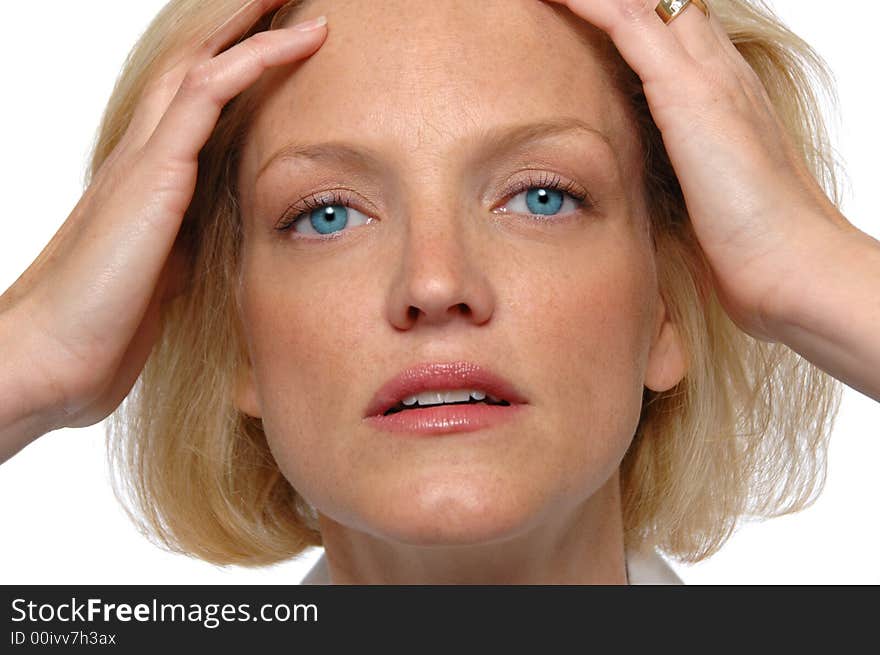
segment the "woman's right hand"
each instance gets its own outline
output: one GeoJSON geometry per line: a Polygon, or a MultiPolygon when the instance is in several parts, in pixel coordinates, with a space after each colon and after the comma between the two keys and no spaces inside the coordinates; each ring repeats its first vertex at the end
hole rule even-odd
{"type": "Polygon", "coordinates": [[[10,414],[8,388],[4,389],[6,410],[0,409],[0,463],[35,438],[52,429],[93,425],[107,417],[124,400],[142,370],[158,334],[160,304],[180,292],[181,258],[173,247],[185,213],[194,195],[199,153],[211,135],[224,105],[258,80],[268,68],[293,63],[316,53],[326,37],[326,26],[306,32],[291,28],[260,32],[224,51],[266,14],[287,0],[256,0],[245,5],[204,43],[178,54],[179,63],[147,86],[125,134],[96,174],[71,214],[31,266],[0,298],[0,367],[15,366],[15,371],[0,370],[0,375],[17,382],[10,401],[39,417],[10,414]],[[39,425],[38,434],[10,434],[10,424],[26,420],[29,425],[39,425]]]}

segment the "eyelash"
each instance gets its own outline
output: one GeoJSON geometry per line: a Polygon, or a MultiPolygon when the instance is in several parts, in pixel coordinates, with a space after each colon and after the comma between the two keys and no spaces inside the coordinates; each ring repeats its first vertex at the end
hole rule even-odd
{"type": "MultiPolygon", "coordinates": [[[[574,199],[577,204],[577,211],[595,209],[597,204],[586,192],[582,191],[577,183],[565,180],[558,175],[545,172],[539,176],[526,178],[517,183],[507,194],[507,198],[512,198],[525,191],[535,188],[562,191],[574,199]]],[[[276,227],[278,231],[284,232],[288,231],[300,220],[315,210],[335,205],[341,205],[348,206],[353,200],[345,193],[334,190],[323,194],[306,198],[288,208],[283,215],[281,224],[276,227]]],[[[566,219],[530,214],[533,218],[550,222],[561,221],[566,219]]],[[[322,240],[334,237],[306,237],[315,240],[322,240]]]]}

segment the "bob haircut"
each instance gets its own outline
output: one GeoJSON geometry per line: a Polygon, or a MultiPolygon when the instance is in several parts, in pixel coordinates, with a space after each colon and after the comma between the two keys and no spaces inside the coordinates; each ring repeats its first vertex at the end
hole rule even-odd
{"type": "MultiPolygon", "coordinates": [[[[647,105],[640,80],[603,32],[606,69],[635,116],[644,156],[644,185],[661,294],[681,334],[689,359],[688,373],[676,387],[661,393],[645,388],[638,429],[621,465],[624,537],[627,549],[654,548],[681,562],[696,562],[717,552],[743,519],[773,517],[801,510],[814,502],[825,483],[827,440],[840,405],[842,384],[782,344],[759,341],[742,332],[725,313],[714,292],[710,270],[694,234],[679,184],[647,105]]],[[[108,420],[107,450],[114,493],[141,532],[158,546],[220,565],[263,566],[286,560],[322,542],[314,510],[282,475],[268,447],[261,420],[238,412],[232,401],[236,375],[247,358],[238,301],[239,257],[243,234],[235,187],[237,164],[255,106],[250,89],[225,106],[215,130],[200,155],[198,182],[176,243],[187,255],[187,288],[163,307],[159,338],[130,394],[108,420]]],[[[761,79],[783,123],[815,177],[836,206],[840,204],[834,161],[816,91],[824,91],[836,110],[838,102],[832,74],[817,52],[783,24],[761,0],[712,0],[712,9],[741,54],[761,79]]],[[[243,4],[243,0],[170,0],[130,52],[102,119],[86,177],[87,185],[124,134],[147,83],[165,72],[182,43],[202,43],[243,4]]],[[[276,25],[290,5],[260,20],[244,37],[276,25]]]]}

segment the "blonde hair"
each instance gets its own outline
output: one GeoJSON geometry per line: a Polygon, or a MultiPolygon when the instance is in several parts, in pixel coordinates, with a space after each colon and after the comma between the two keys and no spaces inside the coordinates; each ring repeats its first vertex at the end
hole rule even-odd
{"type": "MultiPolygon", "coordinates": [[[[645,388],[643,410],[635,436],[620,468],[626,545],[634,550],[655,547],[680,561],[697,561],[717,552],[743,518],[776,516],[802,509],[814,501],[824,485],[827,438],[840,404],[841,384],[781,344],[758,341],[739,330],[725,313],[711,287],[709,269],[690,224],[680,188],[636,76],[606,37],[609,71],[634,111],[645,156],[644,192],[650,211],[661,293],[682,336],[690,358],[689,372],[675,388],[657,394],[645,388]]],[[[264,565],[280,562],[322,542],[311,508],[282,475],[270,451],[260,420],[238,412],[232,402],[236,375],[246,358],[236,287],[242,231],[234,184],[239,152],[247,133],[253,98],[246,92],[227,105],[209,142],[201,152],[198,183],[176,244],[188,253],[192,273],[187,291],[164,306],[159,339],[131,393],[108,421],[108,450],[115,494],[143,533],[161,546],[217,564],[264,565]]],[[[713,0],[712,7],[739,51],[763,81],[783,123],[828,196],[839,206],[835,166],[815,89],[824,90],[836,106],[833,79],[823,60],[758,0],[713,0]]],[[[172,0],[157,16],[131,52],[103,117],[87,181],[107,158],[124,133],[148,81],[160,75],[182,43],[204,42],[242,4],[242,0],[172,0]]],[[[270,27],[271,16],[266,16],[241,38],[270,27]]]]}

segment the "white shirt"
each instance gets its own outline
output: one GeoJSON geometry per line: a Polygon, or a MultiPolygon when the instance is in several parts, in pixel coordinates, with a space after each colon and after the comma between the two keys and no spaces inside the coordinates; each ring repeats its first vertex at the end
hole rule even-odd
{"type": "MultiPolygon", "coordinates": [[[[626,551],[626,564],[630,585],[681,585],[684,583],[657,551],[644,552],[626,551]]],[[[326,554],[322,552],[321,556],[307,573],[300,584],[305,585],[327,585],[331,584],[326,554]]]]}

